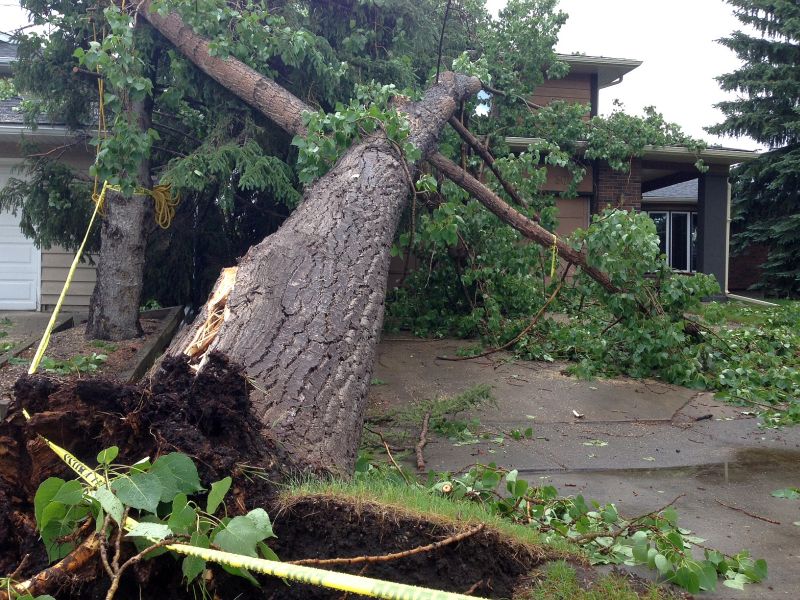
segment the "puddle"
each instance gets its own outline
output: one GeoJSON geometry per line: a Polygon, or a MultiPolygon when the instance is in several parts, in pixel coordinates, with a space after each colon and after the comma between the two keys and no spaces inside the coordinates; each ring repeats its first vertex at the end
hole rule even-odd
{"type": "Polygon", "coordinates": [[[691,474],[696,478],[710,483],[723,484],[750,482],[754,479],[777,475],[800,478],[800,451],[757,448],[750,448],[737,451],[733,460],[718,464],[689,468],[684,471],[691,474]]]}
{"type": "MultiPolygon", "coordinates": [[[[628,477],[640,480],[647,479],[692,479],[711,485],[721,485],[745,483],[753,484],[761,480],[765,482],[773,482],[778,480],[800,481],[800,451],[757,448],[736,450],[733,460],[718,463],[680,467],[671,467],[647,469],[570,469],[565,471],[573,476],[580,474],[628,477]]],[[[543,469],[520,470],[520,473],[532,474],[545,472],[557,475],[559,472],[543,469]]]]}

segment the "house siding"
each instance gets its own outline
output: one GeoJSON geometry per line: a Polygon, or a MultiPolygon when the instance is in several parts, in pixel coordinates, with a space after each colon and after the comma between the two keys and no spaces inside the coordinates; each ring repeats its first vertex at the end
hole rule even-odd
{"type": "Polygon", "coordinates": [[[535,89],[531,101],[537,104],[546,105],[556,100],[562,100],[570,103],[591,104],[592,98],[592,76],[589,74],[570,74],[562,79],[548,80],[543,83],[535,89]]]}
{"type": "Polygon", "coordinates": [[[556,230],[556,234],[561,237],[566,237],[579,228],[585,229],[588,225],[590,216],[589,199],[585,197],[580,197],[571,199],[560,198],[556,200],[556,206],[558,210],[558,224],[556,230]]]}
{"type": "MultiPolygon", "coordinates": [[[[41,256],[41,304],[42,310],[48,310],[54,308],[67,277],[74,255],[61,247],[55,246],[49,249],[42,249],[41,256]]],[[[63,304],[62,309],[69,312],[84,312],[88,310],[90,298],[95,286],[96,276],[96,270],[94,266],[85,262],[81,262],[76,269],[71,286],[63,304]]]]}

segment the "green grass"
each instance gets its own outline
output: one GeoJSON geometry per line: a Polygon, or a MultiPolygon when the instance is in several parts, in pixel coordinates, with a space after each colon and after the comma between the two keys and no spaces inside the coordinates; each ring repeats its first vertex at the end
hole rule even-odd
{"type": "Polygon", "coordinates": [[[429,413],[432,424],[470,409],[495,403],[491,390],[491,386],[484,384],[480,384],[469,388],[460,394],[433,398],[415,402],[407,407],[391,415],[393,421],[399,424],[409,424],[420,425],[423,421],[425,415],[429,413]]]}
{"type": "Polygon", "coordinates": [[[641,598],[649,600],[664,600],[675,597],[657,586],[653,585],[642,594],[638,594],[630,585],[627,580],[619,576],[609,575],[597,580],[588,590],[582,588],[578,582],[575,569],[562,560],[551,564],[547,567],[544,578],[539,586],[515,596],[515,600],[637,600],[641,598]]]}
{"type": "Polygon", "coordinates": [[[760,327],[766,326],[768,319],[784,311],[800,311],[800,301],[779,299],[781,300],[770,299],[769,301],[779,306],[772,307],[737,301],[704,303],[699,313],[707,322],[720,325],[725,324],[736,324],[760,327]]]}
{"type": "Polygon", "coordinates": [[[348,480],[307,480],[291,484],[282,494],[282,500],[287,506],[302,496],[325,496],[351,502],[356,506],[366,504],[376,504],[392,508],[399,513],[425,520],[444,522],[461,527],[471,524],[483,523],[507,537],[522,544],[541,547],[547,546],[549,553],[565,558],[580,555],[573,544],[559,540],[545,544],[539,534],[531,528],[515,524],[491,513],[478,503],[453,501],[422,488],[410,486],[381,478],[348,480]]]}

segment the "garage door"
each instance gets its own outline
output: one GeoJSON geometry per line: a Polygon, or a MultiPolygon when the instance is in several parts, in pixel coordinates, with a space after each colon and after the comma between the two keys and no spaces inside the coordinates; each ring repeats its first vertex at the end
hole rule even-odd
{"type": "MultiPolygon", "coordinates": [[[[19,218],[8,212],[0,212],[0,309],[9,310],[34,310],[38,308],[38,298],[40,274],[40,250],[21,233],[19,226],[19,218]]],[[[0,166],[0,188],[5,184],[10,173],[10,166],[0,166]]]]}

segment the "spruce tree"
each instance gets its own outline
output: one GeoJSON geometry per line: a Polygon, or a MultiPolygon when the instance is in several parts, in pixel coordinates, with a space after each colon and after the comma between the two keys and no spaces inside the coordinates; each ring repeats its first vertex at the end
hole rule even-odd
{"type": "Polygon", "coordinates": [[[769,250],[761,284],[769,292],[781,295],[797,295],[800,291],[800,262],[796,259],[800,252],[800,113],[797,108],[800,95],[800,3],[796,0],[728,0],[742,24],[756,30],[758,35],[737,31],[719,41],[743,60],[743,67],[717,78],[722,89],[738,93],[740,98],[717,104],[725,116],[725,121],[707,129],[710,133],[749,136],[769,149],[762,157],[738,168],[735,173],[734,202],[734,224],[742,231],[734,237],[734,249],[741,249],[752,243],[766,245],[769,250]]]}

